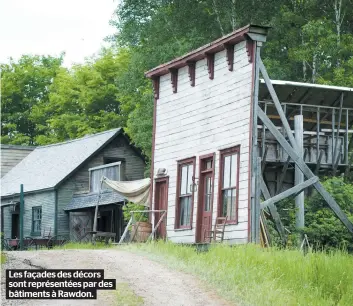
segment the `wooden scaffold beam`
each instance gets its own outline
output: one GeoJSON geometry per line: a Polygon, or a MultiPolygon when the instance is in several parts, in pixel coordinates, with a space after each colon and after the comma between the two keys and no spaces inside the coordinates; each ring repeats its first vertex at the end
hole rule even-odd
{"type": "MultiPolygon", "coordinates": [[[[307,179],[306,183],[309,183],[310,179],[316,180],[316,177],[311,170],[306,164],[303,159],[303,157],[298,154],[299,150],[297,143],[293,135],[288,122],[272,84],[262,60],[260,58],[258,65],[267,87],[270,93],[275,106],[280,117],[288,138],[289,143],[285,138],[277,129],[276,127],[258,105],[257,112],[258,116],[262,122],[263,122],[279,143],[286,152],[292,159],[307,179]]],[[[349,231],[353,234],[353,225],[331,195],[327,192],[320,182],[318,180],[308,186],[313,185],[315,188],[321,195],[342,223],[346,226],[349,231]]]]}

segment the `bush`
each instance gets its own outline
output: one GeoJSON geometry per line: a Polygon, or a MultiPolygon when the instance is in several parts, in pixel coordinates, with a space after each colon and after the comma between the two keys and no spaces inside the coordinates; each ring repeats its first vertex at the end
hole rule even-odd
{"type": "MultiPolygon", "coordinates": [[[[311,245],[318,250],[324,249],[328,250],[333,248],[346,249],[350,252],[353,252],[353,239],[352,235],[337,217],[319,193],[315,192],[312,196],[305,199],[305,227],[303,233],[307,234],[311,245]]],[[[325,188],[334,198],[340,207],[353,223],[353,185],[349,183],[344,182],[343,178],[335,178],[324,179],[323,184],[325,188]]],[[[291,232],[288,236],[287,246],[297,246],[297,236],[298,232],[295,226],[296,213],[295,202],[293,198],[288,198],[276,204],[284,226],[291,232]]],[[[274,237],[275,244],[279,244],[279,238],[277,234],[274,230],[272,222],[269,222],[270,226],[271,238],[274,237]]]]}
{"type": "MultiPolygon", "coordinates": [[[[332,210],[319,194],[316,193],[305,202],[305,222],[306,226],[305,231],[314,247],[327,249],[336,248],[346,248],[351,252],[353,252],[353,239],[352,235],[337,217],[332,210]]],[[[326,180],[323,184],[328,192],[332,195],[340,207],[347,216],[350,221],[353,222],[353,185],[344,182],[343,178],[331,178],[326,180]]]]}
{"type": "MultiPolygon", "coordinates": [[[[133,203],[129,203],[123,206],[123,213],[125,222],[127,222],[129,221],[131,217],[131,213],[129,212],[133,211],[146,210],[146,207],[142,205],[133,203]]],[[[146,213],[140,212],[142,213],[134,213],[135,221],[146,222],[148,222],[148,215],[147,211],[146,213]]]]}

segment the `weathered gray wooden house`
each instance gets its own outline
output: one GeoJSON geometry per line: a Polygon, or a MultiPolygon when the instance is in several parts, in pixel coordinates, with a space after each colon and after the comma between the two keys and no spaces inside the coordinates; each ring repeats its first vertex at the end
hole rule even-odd
{"type": "Polygon", "coordinates": [[[330,196],[323,188],[315,175],[328,170],[337,173],[349,170],[349,160],[348,147],[353,119],[353,89],[349,88],[270,80],[260,57],[261,46],[266,42],[268,27],[249,25],[176,59],[150,70],[146,74],[152,81],[154,89],[154,113],[152,163],[152,209],[167,209],[167,219],[164,225],[163,235],[173,242],[196,243],[205,242],[205,233],[211,230],[217,216],[228,216],[224,239],[229,243],[242,243],[260,240],[260,208],[268,208],[282,234],[283,229],[274,204],[280,198],[300,192],[306,187],[311,186],[320,192],[343,223],[353,232],[353,227],[330,196]],[[295,115],[303,115],[304,146],[301,150],[293,135],[295,115]],[[308,180],[294,185],[294,168],[302,171],[308,180]],[[266,201],[260,204],[262,192],[266,201]]]}
{"type": "Polygon", "coordinates": [[[24,158],[36,148],[31,146],[10,145],[6,145],[2,144],[0,147],[1,157],[1,177],[5,175],[8,172],[24,158]]]}
{"type": "MultiPolygon", "coordinates": [[[[114,180],[135,180],[144,178],[144,159],[138,150],[130,144],[129,140],[121,128],[108,131],[61,143],[37,147],[26,157],[8,172],[1,180],[1,199],[2,231],[6,239],[19,237],[19,200],[20,184],[24,184],[24,237],[62,236],[69,237],[73,240],[88,239],[87,232],[92,230],[94,208],[97,202],[100,185],[100,179],[103,175],[114,180]]],[[[119,239],[123,225],[122,208],[124,197],[104,186],[99,208],[98,230],[116,233],[119,239]]]]}

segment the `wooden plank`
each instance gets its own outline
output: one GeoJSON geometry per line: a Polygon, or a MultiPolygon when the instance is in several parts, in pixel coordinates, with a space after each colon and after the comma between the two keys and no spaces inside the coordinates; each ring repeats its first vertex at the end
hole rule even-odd
{"type": "Polygon", "coordinates": [[[316,175],[318,175],[320,168],[322,160],[322,159],[324,152],[323,150],[320,150],[320,152],[317,162],[314,173],[316,175]]]}
{"type": "Polygon", "coordinates": [[[261,213],[260,204],[261,191],[260,182],[260,177],[262,177],[261,168],[261,157],[257,157],[257,173],[256,177],[255,196],[255,219],[256,237],[255,242],[260,244],[260,235],[261,237],[260,226],[261,213]]]}
{"type": "Polygon", "coordinates": [[[347,108],[346,113],[346,121],[345,138],[345,164],[348,164],[349,146],[348,130],[349,128],[348,124],[349,120],[349,112],[347,108]]]}
{"type": "Polygon", "coordinates": [[[332,118],[331,122],[332,126],[332,130],[331,147],[331,157],[332,169],[334,166],[334,146],[335,130],[335,109],[333,109],[332,112],[332,118]]]}
{"type": "Polygon", "coordinates": [[[126,236],[130,226],[132,222],[132,219],[134,218],[131,217],[124,231],[122,236],[121,237],[119,241],[119,244],[121,244],[124,240],[126,236]]]}
{"type": "Polygon", "coordinates": [[[266,146],[265,149],[264,153],[262,157],[261,173],[263,174],[265,170],[266,166],[266,161],[268,150],[268,146],[266,146]]]}
{"type": "Polygon", "coordinates": [[[154,228],[153,229],[148,239],[148,240],[152,239],[152,240],[154,239],[154,235],[156,231],[161,223],[166,214],[166,211],[164,211],[161,216],[158,222],[154,228]]]}
{"type": "MultiPolygon", "coordinates": [[[[317,119],[306,118],[305,117],[303,121],[307,123],[317,123],[317,119]]],[[[281,119],[280,116],[276,115],[269,115],[268,117],[272,119],[281,119]]],[[[320,123],[325,124],[331,124],[331,121],[327,121],[321,120],[320,123]]],[[[291,117],[287,119],[290,121],[294,121],[294,117],[291,117]]],[[[345,124],[342,124],[342,126],[345,126],[345,124]]]]}
{"type": "MultiPolygon", "coordinates": [[[[279,214],[275,205],[271,204],[268,207],[270,211],[270,213],[274,221],[278,232],[284,245],[286,244],[286,240],[287,240],[284,227],[281,221],[279,214]]],[[[268,189],[262,176],[260,176],[260,185],[261,191],[265,199],[266,200],[270,200],[271,196],[268,189]]]]}
{"type": "MultiPolygon", "coordinates": [[[[295,198],[296,214],[296,230],[300,230],[304,228],[304,192],[300,192],[295,198]]],[[[303,117],[302,115],[299,115],[295,116],[295,138],[297,142],[299,150],[297,153],[301,156],[303,156],[303,117]]],[[[303,183],[304,181],[304,177],[303,173],[300,169],[296,163],[295,168],[295,185],[299,185],[303,183]]],[[[302,240],[300,236],[300,241],[302,240]]],[[[305,160],[305,156],[303,159],[305,160]]]]}
{"type": "Polygon", "coordinates": [[[317,124],[316,139],[317,155],[317,159],[319,158],[320,150],[320,108],[318,108],[317,115],[317,124]]]}
{"type": "Polygon", "coordinates": [[[266,69],[261,59],[259,61],[259,67],[262,75],[265,81],[267,87],[270,93],[275,106],[282,122],[284,128],[287,134],[291,144],[296,151],[298,151],[297,144],[291,131],[291,129],[284,113],[281,105],[276,93],[274,89],[271,81],[269,77],[266,69]]]}
{"type": "MultiPolygon", "coordinates": [[[[258,111],[258,116],[282,146],[283,148],[303,172],[306,177],[309,178],[315,177],[315,176],[310,169],[300,157],[295,149],[293,149],[287,141],[276,128],[269,118],[263,112],[259,106],[258,111]]],[[[320,183],[321,182],[317,182],[313,185],[325,200],[342,223],[346,226],[349,231],[353,234],[353,225],[330,194],[328,193],[320,183]]]]}
{"type": "Polygon", "coordinates": [[[258,134],[257,123],[258,117],[257,113],[258,107],[259,79],[260,48],[256,44],[255,55],[255,68],[254,83],[252,95],[253,97],[252,106],[252,137],[251,160],[251,217],[252,221],[250,226],[251,236],[251,241],[259,244],[260,233],[259,235],[260,215],[260,210],[259,206],[260,202],[260,191],[258,177],[261,173],[261,160],[259,163],[258,152],[258,134]]]}
{"type": "MultiPolygon", "coordinates": [[[[341,95],[340,104],[339,112],[338,125],[336,133],[335,145],[334,148],[333,161],[335,164],[336,160],[337,150],[338,142],[339,132],[341,124],[342,114],[343,101],[344,95],[342,91],[341,95]]],[[[334,174],[336,171],[336,167],[334,163],[334,174]]]]}
{"type": "Polygon", "coordinates": [[[290,156],[288,156],[286,161],[282,169],[281,173],[277,186],[276,194],[279,194],[282,188],[283,184],[288,168],[290,161],[290,156]]]}
{"type": "Polygon", "coordinates": [[[315,176],[311,178],[281,193],[261,203],[261,209],[263,209],[280,201],[288,197],[299,194],[302,191],[306,188],[314,184],[319,181],[318,177],[315,176]]]}

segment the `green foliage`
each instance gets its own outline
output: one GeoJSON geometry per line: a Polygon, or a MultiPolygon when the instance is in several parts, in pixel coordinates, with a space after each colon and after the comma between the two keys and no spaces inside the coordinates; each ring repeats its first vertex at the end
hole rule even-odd
{"type": "MultiPolygon", "coordinates": [[[[305,218],[306,227],[305,231],[309,237],[309,241],[317,248],[323,248],[327,249],[332,248],[346,248],[351,252],[353,252],[353,240],[352,236],[345,227],[334,214],[333,212],[319,194],[315,194],[305,202],[305,207],[306,211],[305,218]]],[[[333,196],[340,207],[347,215],[351,222],[353,222],[353,184],[345,183],[342,178],[332,178],[325,181],[324,185],[327,191],[333,196]]]]}
{"type": "Polygon", "coordinates": [[[6,263],[7,257],[6,259],[6,254],[1,251],[1,265],[5,263],[6,263]]]}
{"type": "Polygon", "coordinates": [[[117,287],[115,292],[116,296],[116,303],[114,303],[114,305],[135,306],[137,306],[144,305],[144,301],[142,297],[138,296],[129,286],[127,283],[119,283],[115,286],[117,287]]]}
{"type": "Polygon", "coordinates": [[[39,104],[46,106],[49,102],[50,87],[59,70],[63,57],[56,58],[49,56],[35,56],[23,55],[18,62],[11,59],[8,64],[1,64],[1,123],[1,143],[24,145],[33,145],[37,136],[42,134],[41,127],[45,125],[45,121],[36,119],[33,109],[39,104]]]}
{"type": "MultiPolygon", "coordinates": [[[[123,206],[123,211],[124,219],[127,223],[130,220],[131,216],[131,211],[143,211],[147,209],[142,205],[133,203],[130,202],[123,206]]],[[[134,213],[134,215],[135,221],[146,222],[148,221],[148,213],[140,212],[136,213],[134,213]]]]}
{"type": "MultiPolygon", "coordinates": [[[[346,249],[350,252],[353,252],[353,239],[350,233],[333,212],[321,195],[316,192],[311,196],[306,197],[305,202],[305,229],[301,232],[306,234],[312,247],[318,250],[329,250],[333,248],[346,249]]],[[[349,182],[345,182],[343,178],[329,178],[322,181],[325,188],[334,198],[340,207],[353,223],[353,185],[349,182]]],[[[297,247],[297,239],[299,232],[296,228],[296,213],[295,202],[293,198],[288,198],[276,204],[276,206],[280,214],[283,224],[289,231],[287,245],[289,247],[297,247]]],[[[280,245],[279,237],[274,230],[272,222],[269,222],[271,230],[271,238],[274,237],[274,245],[280,245]]]]}
{"type": "Polygon", "coordinates": [[[261,54],[271,78],[314,82],[353,87],[353,9],[352,0],[338,1],[323,0],[286,1],[207,0],[197,1],[181,0],[175,1],[161,0],[126,0],[120,2],[111,23],[117,30],[117,34],[110,37],[111,47],[102,50],[101,54],[69,69],[61,67],[63,55],[59,58],[40,56],[24,56],[17,62],[12,60],[7,64],[1,65],[2,73],[2,125],[1,138],[3,143],[22,144],[46,144],[61,141],[120,126],[125,128],[133,143],[139,147],[147,157],[151,157],[151,146],[153,107],[153,100],[151,84],[144,76],[144,72],[160,64],[201,46],[235,29],[250,23],[273,26],[261,54]]]}
{"type": "Polygon", "coordinates": [[[317,252],[309,253],[305,256],[297,250],[278,250],[274,248],[264,249],[254,245],[245,245],[232,247],[225,245],[212,245],[209,251],[200,253],[190,246],[181,246],[176,244],[160,242],[137,245],[130,245],[127,249],[137,251],[148,255],[159,262],[163,262],[172,267],[198,276],[209,286],[216,289],[221,296],[237,304],[264,305],[353,305],[353,295],[352,287],[353,279],[353,257],[345,252],[338,251],[326,253],[317,252]]]}

